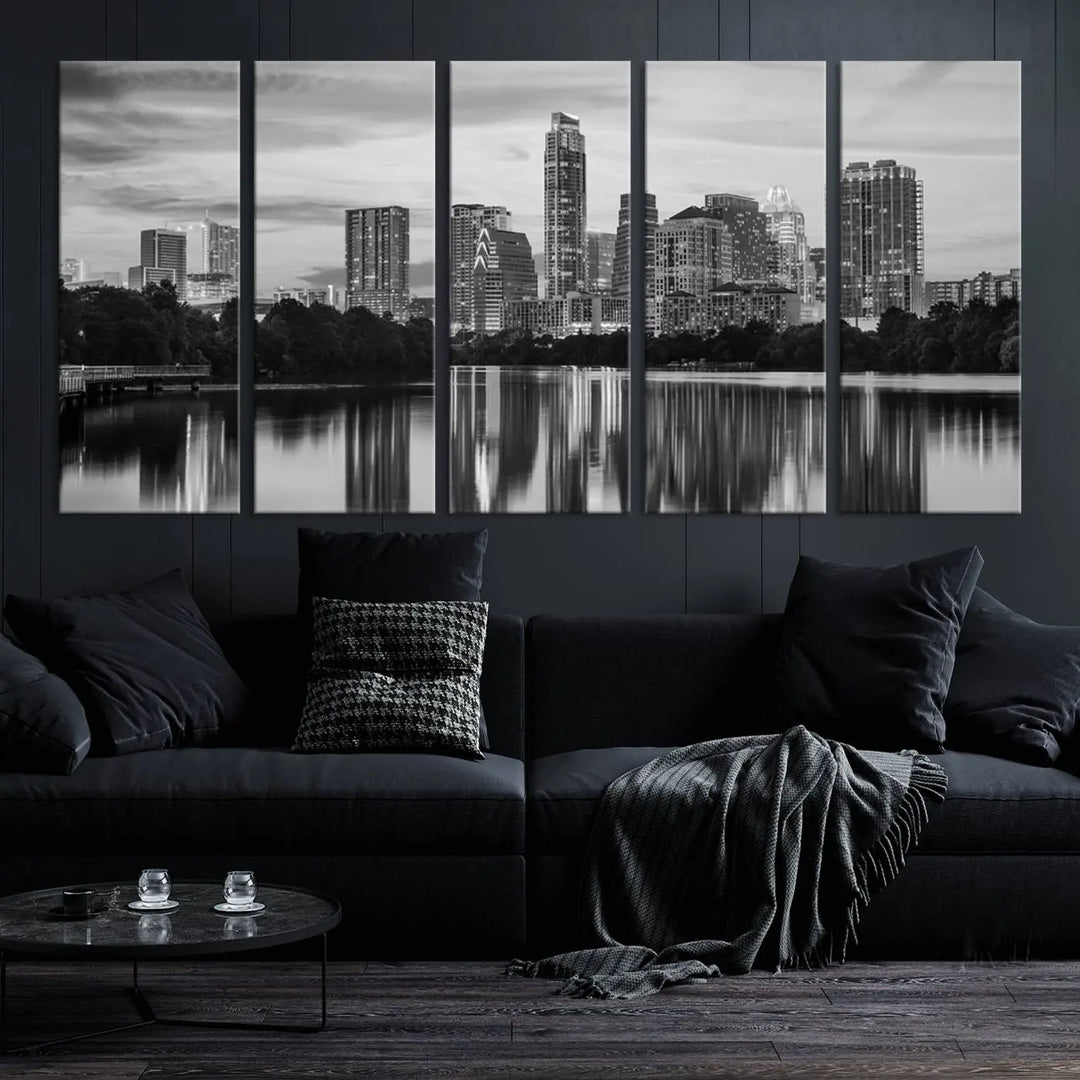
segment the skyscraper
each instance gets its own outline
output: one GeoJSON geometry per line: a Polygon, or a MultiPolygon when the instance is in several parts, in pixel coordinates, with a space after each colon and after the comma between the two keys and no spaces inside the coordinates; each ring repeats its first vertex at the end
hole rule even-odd
{"type": "Polygon", "coordinates": [[[530,242],[525,233],[497,229],[486,225],[481,230],[475,254],[473,295],[474,305],[471,322],[474,330],[481,334],[495,333],[504,328],[507,302],[537,296],[537,279],[530,242]]]}
{"type": "Polygon", "coordinates": [[[346,309],[361,306],[379,315],[389,312],[395,320],[406,320],[409,301],[409,210],[400,206],[381,207],[345,210],[346,309]]]}
{"type": "Polygon", "coordinates": [[[670,313],[681,310],[667,302],[672,295],[706,299],[713,290],[732,282],[734,248],[731,230],[720,213],[692,205],[661,223],[656,231],[655,252],[655,297],[658,311],[669,313],[659,320],[663,331],[677,331],[688,327],[675,325],[678,316],[670,313]]]}
{"type": "Polygon", "coordinates": [[[768,276],[771,283],[785,286],[795,291],[803,302],[814,301],[812,271],[808,261],[808,247],[806,235],[805,216],[801,210],[792,200],[787,187],[775,184],[768,192],[767,201],[760,207],[765,216],[769,250],[768,276]]]}
{"type": "Polygon", "coordinates": [[[893,159],[881,159],[872,164],[860,160],[845,166],[841,182],[840,216],[841,318],[876,318],[892,305],[921,316],[925,313],[923,187],[913,167],[900,165],[893,159]]]}
{"type": "MultiPolygon", "coordinates": [[[[620,196],[620,202],[612,270],[612,291],[615,296],[629,297],[631,289],[631,195],[625,193],[620,196]]],[[[645,328],[647,333],[656,331],[655,274],[655,246],[658,217],[655,194],[645,193],[644,249],[645,254],[645,328]]]]}
{"type": "Polygon", "coordinates": [[[473,274],[480,231],[485,226],[501,230],[509,230],[511,215],[506,207],[477,204],[456,204],[451,207],[450,238],[451,271],[450,276],[450,317],[452,334],[462,329],[472,329],[473,309],[473,274]]]}
{"type": "Polygon", "coordinates": [[[588,231],[586,235],[587,247],[587,291],[592,294],[610,294],[612,290],[612,280],[616,235],[612,233],[588,231]]]}
{"type": "Polygon", "coordinates": [[[140,289],[152,282],[172,281],[175,286],[178,298],[186,301],[187,283],[187,235],[182,231],[152,228],[140,231],[140,263],[129,269],[129,288],[140,289]]]}
{"type": "Polygon", "coordinates": [[[234,282],[238,280],[239,256],[239,229],[235,226],[219,223],[206,217],[203,222],[203,272],[209,274],[225,274],[230,276],[234,282]]]}
{"type": "Polygon", "coordinates": [[[767,222],[755,198],[728,193],[718,193],[705,195],[705,209],[712,211],[727,226],[732,238],[733,279],[738,282],[765,282],[767,278],[767,222]]]}
{"type": "Polygon", "coordinates": [[[551,114],[551,127],[545,137],[544,168],[544,234],[546,294],[549,299],[586,289],[586,163],[585,140],[577,117],[558,111],[551,114]]]}

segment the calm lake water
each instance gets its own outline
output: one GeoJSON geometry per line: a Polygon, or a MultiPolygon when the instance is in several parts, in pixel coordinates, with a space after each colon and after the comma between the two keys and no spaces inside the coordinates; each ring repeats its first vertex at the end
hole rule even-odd
{"type": "Polygon", "coordinates": [[[646,510],[664,512],[822,512],[825,508],[825,478],[824,375],[820,373],[775,373],[741,374],[654,370],[647,372],[647,444],[646,510]]]}
{"type": "Polygon", "coordinates": [[[843,379],[843,510],[879,512],[1019,512],[1021,486],[1020,427],[1020,375],[927,375],[913,376],[845,375],[843,379]]]}
{"type": "Polygon", "coordinates": [[[557,512],[568,511],[619,512],[628,508],[629,377],[626,370],[529,367],[461,366],[451,368],[451,509],[457,511],[557,512]]]}
{"type": "Polygon", "coordinates": [[[181,512],[232,511],[239,510],[237,391],[205,389],[198,394],[171,391],[155,397],[129,393],[106,401],[68,409],[60,416],[60,510],[67,512],[112,512],[135,511],[181,512]]]}
{"type": "Polygon", "coordinates": [[[431,385],[376,389],[357,387],[259,387],[256,392],[255,453],[255,502],[257,511],[384,512],[432,512],[435,508],[434,481],[434,409],[431,385]]]}

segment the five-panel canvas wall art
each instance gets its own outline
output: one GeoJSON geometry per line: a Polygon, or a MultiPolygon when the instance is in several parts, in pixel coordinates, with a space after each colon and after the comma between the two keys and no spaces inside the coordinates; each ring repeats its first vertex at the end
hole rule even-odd
{"type": "Polygon", "coordinates": [[[450,65],[448,213],[436,211],[436,80],[433,62],[256,62],[254,72],[254,266],[242,266],[239,64],[230,62],[63,62],[60,74],[59,498],[62,512],[238,512],[242,456],[253,463],[255,512],[434,512],[438,430],[447,440],[451,513],[616,513],[630,510],[631,417],[643,416],[644,510],[657,513],[824,513],[829,431],[839,429],[839,509],[851,513],[1020,511],[1020,63],[1010,62],[857,62],[841,64],[840,182],[827,186],[825,63],[648,61],[645,66],[645,190],[635,193],[631,178],[630,62],[454,62],[450,65]],[[254,394],[254,445],[240,445],[240,385],[254,394]],[[448,356],[448,416],[436,416],[436,356],[448,356]],[[241,325],[253,339],[253,370],[239,364],[241,325]],[[826,413],[826,389],[835,371],[839,416],[826,413]],[[839,325],[839,356],[829,359],[825,326],[839,325]],[[436,273],[438,236],[447,240],[449,266],[436,273]],[[644,357],[644,382],[630,377],[635,351],[644,357]]]}

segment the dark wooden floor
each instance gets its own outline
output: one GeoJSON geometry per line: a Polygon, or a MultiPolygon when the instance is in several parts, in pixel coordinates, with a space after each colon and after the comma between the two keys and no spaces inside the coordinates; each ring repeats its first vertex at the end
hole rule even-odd
{"type": "MultiPolygon", "coordinates": [[[[553,984],[505,977],[497,964],[371,964],[332,965],[330,988],[330,1026],[324,1034],[308,1035],[153,1027],[119,1033],[42,1056],[0,1059],[0,1076],[100,1080],[321,1077],[747,1077],[1050,1077],[1080,1074],[1080,963],[948,964],[853,964],[811,972],[759,974],[670,990],[636,1002],[583,1001],[553,996],[553,984]]],[[[307,963],[153,964],[142,969],[141,984],[159,1012],[263,1022],[313,1020],[318,1010],[317,968],[307,963]]],[[[120,964],[72,965],[13,962],[9,967],[9,1039],[16,1044],[136,1019],[124,995],[130,969],[120,964]]]]}

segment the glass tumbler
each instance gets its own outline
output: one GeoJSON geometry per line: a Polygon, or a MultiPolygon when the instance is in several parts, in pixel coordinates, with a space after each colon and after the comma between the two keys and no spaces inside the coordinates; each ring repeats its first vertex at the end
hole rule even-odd
{"type": "Polygon", "coordinates": [[[171,892],[171,882],[167,869],[146,869],[141,872],[137,887],[139,900],[147,904],[163,903],[169,900],[171,892]]]}
{"type": "Polygon", "coordinates": [[[251,904],[256,900],[257,888],[254,872],[247,870],[233,870],[228,873],[225,879],[223,894],[225,903],[234,906],[242,906],[251,904]]]}

